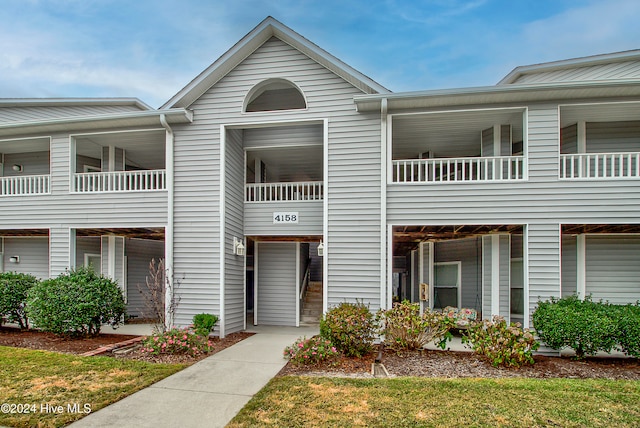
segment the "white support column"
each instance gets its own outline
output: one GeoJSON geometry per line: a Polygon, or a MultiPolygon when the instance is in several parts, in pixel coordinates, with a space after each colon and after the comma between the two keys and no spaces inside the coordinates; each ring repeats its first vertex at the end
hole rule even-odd
{"type": "Polygon", "coordinates": [[[491,236],[491,262],[492,260],[491,269],[491,315],[499,315],[500,311],[500,235],[496,234],[491,236]]]}
{"type": "Polygon", "coordinates": [[[576,265],[577,273],[576,271],[577,286],[576,291],[577,295],[580,299],[584,299],[586,296],[586,234],[578,234],[576,237],[576,257],[577,255],[576,265]]]}
{"type": "Polygon", "coordinates": [[[69,269],[75,269],[76,267],[76,230],[74,229],[70,229],[69,232],[69,269]]]}
{"type": "Polygon", "coordinates": [[[585,153],[587,152],[586,143],[586,122],[584,121],[579,121],[577,124],[577,152],[580,153],[585,153]]]}
{"type": "Polygon", "coordinates": [[[500,156],[501,154],[501,125],[497,124],[493,126],[493,156],[500,156]]]}

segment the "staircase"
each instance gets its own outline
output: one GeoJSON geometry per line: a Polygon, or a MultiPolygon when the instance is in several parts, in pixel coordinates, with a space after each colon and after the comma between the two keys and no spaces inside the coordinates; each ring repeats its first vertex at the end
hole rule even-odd
{"type": "Polygon", "coordinates": [[[301,323],[306,324],[318,324],[322,314],[323,299],[322,295],[323,289],[323,285],[321,281],[310,281],[307,290],[305,298],[302,305],[301,314],[301,323]]]}

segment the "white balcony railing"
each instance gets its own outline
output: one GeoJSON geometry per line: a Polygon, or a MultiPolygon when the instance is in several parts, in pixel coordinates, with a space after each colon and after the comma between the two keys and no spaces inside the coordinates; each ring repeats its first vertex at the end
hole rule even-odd
{"type": "Polygon", "coordinates": [[[274,183],[248,183],[245,187],[245,202],[269,202],[292,201],[317,201],[323,199],[323,182],[296,182],[274,183]]]}
{"type": "Polygon", "coordinates": [[[560,157],[560,178],[565,179],[611,179],[640,178],[640,153],[637,152],[633,153],[600,153],[578,154],[562,154],[560,157]]]}
{"type": "Polygon", "coordinates": [[[441,183],[464,182],[489,182],[513,180],[522,180],[524,176],[524,156],[504,156],[500,157],[481,157],[424,159],[393,160],[393,183],[441,183]]]}
{"type": "Polygon", "coordinates": [[[0,196],[21,195],[27,195],[46,194],[50,193],[50,175],[44,175],[17,176],[7,177],[0,177],[0,196]]]}
{"type": "Polygon", "coordinates": [[[134,171],[100,172],[94,173],[81,173],[75,174],[74,181],[74,186],[75,192],[83,193],[102,192],[121,192],[166,190],[166,175],[165,170],[138,170],[134,171]]]}

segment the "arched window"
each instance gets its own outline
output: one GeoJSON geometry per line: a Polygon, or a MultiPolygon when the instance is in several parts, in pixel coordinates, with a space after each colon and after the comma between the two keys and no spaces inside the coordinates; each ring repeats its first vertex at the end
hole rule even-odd
{"type": "Polygon", "coordinates": [[[245,100],[245,112],[256,112],[281,110],[306,109],[306,101],[300,89],[291,82],[283,79],[268,79],[254,86],[248,94],[245,100]]]}

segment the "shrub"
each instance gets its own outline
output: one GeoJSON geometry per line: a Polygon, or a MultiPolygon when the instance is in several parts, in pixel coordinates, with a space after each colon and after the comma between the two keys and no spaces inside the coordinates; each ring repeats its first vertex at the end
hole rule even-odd
{"type": "Polygon", "coordinates": [[[295,364],[313,364],[324,361],[333,359],[339,355],[339,353],[335,346],[327,339],[320,336],[314,336],[309,339],[305,337],[300,338],[292,345],[285,348],[284,353],[284,357],[288,359],[295,364]]]}
{"type": "Polygon", "coordinates": [[[194,315],[193,322],[195,333],[201,336],[208,337],[213,330],[218,320],[218,317],[214,315],[205,313],[194,315]]]}
{"type": "Polygon", "coordinates": [[[616,312],[618,336],[618,343],[622,351],[626,354],[640,359],[640,305],[637,303],[633,305],[618,306],[616,312]]]}
{"type": "Polygon", "coordinates": [[[463,337],[463,341],[471,344],[472,349],[477,353],[486,356],[493,366],[520,367],[526,364],[534,364],[533,351],[538,350],[539,344],[535,339],[533,334],[527,329],[522,329],[520,323],[507,325],[506,319],[495,315],[491,321],[487,320],[477,323],[471,324],[463,337]]]}
{"type": "Polygon", "coordinates": [[[62,335],[77,336],[98,335],[102,324],[109,324],[116,326],[121,323],[125,312],[125,305],[122,293],[116,282],[103,276],[99,276],[90,269],[82,267],[62,274],[56,278],[43,281],[32,288],[28,293],[27,312],[34,325],[40,329],[62,335]]]}
{"type": "Polygon", "coordinates": [[[588,355],[594,355],[599,351],[610,352],[616,346],[617,326],[616,320],[612,316],[612,311],[607,309],[605,304],[592,302],[590,296],[583,300],[574,295],[560,299],[553,299],[542,302],[538,302],[538,306],[532,316],[533,324],[541,340],[548,346],[554,349],[559,350],[566,346],[571,348],[575,351],[577,359],[581,359],[588,355]]]}
{"type": "Polygon", "coordinates": [[[384,343],[391,348],[399,350],[414,350],[422,348],[431,341],[441,341],[448,332],[452,324],[444,314],[432,311],[427,309],[423,314],[420,314],[420,305],[406,300],[400,303],[395,303],[391,309],[378,311],[377,320],[380,326],[380,332],[384,337],[384,343]]]}
{"type": "Polygon", "coordinates": [[[340,351],[347,356],[354,356],[358,357],[371,352],[375,335],[376,327],[374,317],[369,308],[360,302],[356,303],[350,303],[344,302],[328,311],[320,321],[320,335],[331,342],[340,351]]]}
{"type": "Polygon", "coordinates": [[[197,334],[192,330],[188,328],[181,329],[179,328],[174,328],[164,332],[159,332],[154,334],[143,341],[142,346],[142,351],[153,355],[166,354],[187,354],[193,356],[209,352],[213,346],[207,337],[197,334]]]}
{"type": "Polygon", "coordinates": [[[18,323],[21,329],[29,329],[29,324],[25,306],[26,306],[27,292],[40,281],[34,275],[13,272],[0,273],[0,325],[3,319],[12,322],[18,323]]]}

